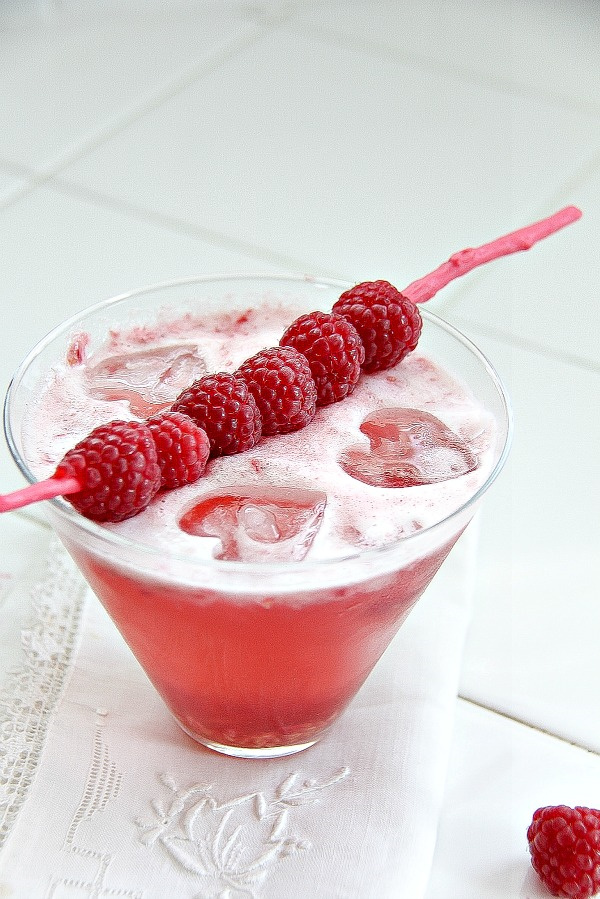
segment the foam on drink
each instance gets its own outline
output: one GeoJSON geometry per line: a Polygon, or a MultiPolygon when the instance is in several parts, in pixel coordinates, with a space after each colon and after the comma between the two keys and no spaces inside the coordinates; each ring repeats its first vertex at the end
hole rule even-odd
{"type": "MultiPolygon", "coordinates": [[[[330,559],[390,543],[444,519],[473,495],[491,469],[495,430],[493,418],[477,404],[470,391],[417,349],[392,370],[362,376],[353,394],[341,402],[318,409],[314,420],[299,432],[262,439],[252,451],[211,460],[203,477],[193,485],[160,494],[143,513],[128,521],[106,526],[131,539],[189,557],[257,561],[298,561],[304,558],[330,559]]],[[[156,325],[112,332],[104,345],[86,354],[86,340],[80,334],[73,338],[78,351],[68,351],[64,364],[52,372],[28,421],[25,442],[31,467],[40,479],[51,474],[64,453],[96,426],[116,418],[143,418],[169,405],[194,379],[212,371],[232,371],[257,351],[276,344],[290,321],[290,309],[272,300],[242,312],[160,320],[156,325]]]]}

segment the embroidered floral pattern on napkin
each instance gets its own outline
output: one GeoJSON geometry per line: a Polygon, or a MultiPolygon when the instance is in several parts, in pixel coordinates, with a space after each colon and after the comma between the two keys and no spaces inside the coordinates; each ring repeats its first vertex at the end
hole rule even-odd
{"type": "Polygon", "coordinates": [[[322,779],[302,779],[298,772],[290,774],[268,795],[261,791],[249,792],[221,802],[216,798],[213,784],[200,783],[181,789],[170,774],[162,774],[161,781],[171,794],[167,800],[155,800],[152,805],[156,817],[150,821],[138,820],[141,841],[148,847],[160,842],[173,861],[189,872],[206,878],[206,886],[196,899],[237,899],[242,897],[258,899],[257,889],[262,885],[273,866],[287,856],[311,849],[311,843],[295,830],[293,819],[294,808],[320,802],[324,792],[348,776],[349,768],[343,767],[329,777],[322,779]]]}

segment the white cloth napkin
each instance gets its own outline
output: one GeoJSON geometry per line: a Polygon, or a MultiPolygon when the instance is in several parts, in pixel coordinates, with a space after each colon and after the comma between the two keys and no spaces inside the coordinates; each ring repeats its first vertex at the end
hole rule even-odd
{"type": "Polygon", "coordinates": [[[0,706],[1,725],[0,834],[5,838],[0,857],[0,894],[21,899],[70,899],[122,897],[129,899],[303,899],[317,897],[341,899],[420,899],[427,888],[448,757],[463,641],[469,618],[476,533],[470,526],[348,710],[319,744],[294,756],[268,761],[229,759],[199,747],[178,728],[96,599],[83,584],[63,550],[54,544],[47,574],[32,593],[29,621],[23,632],[23,656],[0,706]]]}

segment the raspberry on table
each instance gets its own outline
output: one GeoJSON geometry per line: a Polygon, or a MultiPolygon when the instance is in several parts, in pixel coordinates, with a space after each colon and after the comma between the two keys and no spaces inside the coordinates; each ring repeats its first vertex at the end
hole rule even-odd
{"type": "Polygon", "coordinates": [[[285,434],[302,428],[313,419],[316,409],[317,391],[308,362],[305,356],[292,347],[274,347],[260,351],[242,364],[236,374],[244,379],[258,406],[262,419],[264,435],[285,434]]]}
{"type": "Polygon", "coordinates": [[[359,283],[343,293],[333,306],[333,312],[343,316],[354,325],[364,346],[365,358],[362,367],[366,373],[389,369],[399,362],[416,347],[421,333],[422,321],[420,313],[416,305],[401,293],[386,280],[359,283]]]}
{"type": "Polygon", "coordinates": [[[280,346],[291,346],[303,354],[307,359],[317,390],[317,407],[340,401],[353,392],[361,373],[361,367],[365,357],[365,350],[359,335],[352,323],[338,314],[316,311],[301,316],[288,327],[280,340],[280,346]]]}
{"type": "Polygon", "coordinates": [[[147,419],[146,423],[152,432],[157,452],[157,459],[161,472],[161,488],[172,489],[195,482],[204,472],[210,451],[210,443],[206,432],[201,428],[188,416],[182,413],[166,411],[147,419]]]}
{"type": "Polygon", "coordinates": [[[600,892],[600,810],[577,806],[573,808],[563,805],[542,807],[536,810],[526,834],[533,868],[553,896],[575,899],[588,899],[600,892]]]}
{"type": "Polygon", "coordinates": [[[181,393],[171,407],[171,411],[182,413],[188,416],[201,428],[206,432],[210,445],[210,455],[214,457],[238,453],[253,448],[260,439],[262,432],[261,414],[253,396],[244,379],[235,374],[220,372],[202,377],[181,393]]]}
{"type": "Polygon", "coordinates": [[[84,516],[97,521],[110,522],[120,522],[137,514],[147,506],[161,486],[161,474],[152,431],[146,424],[139,422],[114,421],[96,428],[65,455],[58,465],[52,480],[75,478],[81,486],[78,491],[69,493],[65,498],[84,516]]]}

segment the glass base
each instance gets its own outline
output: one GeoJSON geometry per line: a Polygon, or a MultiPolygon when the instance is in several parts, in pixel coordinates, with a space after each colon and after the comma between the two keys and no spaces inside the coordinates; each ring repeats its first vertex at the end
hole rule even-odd
{"type": "Polygon", "coordinates": [[[222,744],[206,739],[194,733],[185,726],[177,719],[175,719],[183,731],[194,740],[198,743],[216,752],[232,757],[254,759],[270,759],[282,757],[297,753],[314,745],[319,739],[315,739],[304,743],[291,745],[257,748],[239,747],[222,744]]]}

